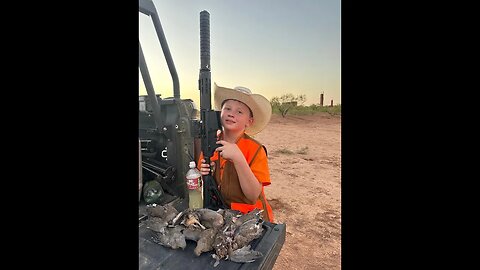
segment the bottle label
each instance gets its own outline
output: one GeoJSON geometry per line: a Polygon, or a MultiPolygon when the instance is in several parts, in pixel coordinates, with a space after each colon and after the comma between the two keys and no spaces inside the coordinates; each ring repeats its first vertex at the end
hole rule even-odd
{"type": "Polygon", "coordinates": [[[189,190],[193,190],[199,188],[199,178],[194,178],[196,179],[187,179],[187,187],[189,190]]]}

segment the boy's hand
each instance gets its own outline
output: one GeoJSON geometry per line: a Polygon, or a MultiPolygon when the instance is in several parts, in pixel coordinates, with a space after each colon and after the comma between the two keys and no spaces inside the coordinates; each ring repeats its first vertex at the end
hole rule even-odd
{"type": "Polygon", "coordinates": [[[220,140],[215,143],[220,144],[222,144],[214,150],[220,153],[218,154],[223,158],[231,161],[235,163],[237,161],[244,157],[241,151],[235,143],[231,143],[223,140],[220,140]]]}
{"type": "Polygon", "coordinates": [[[201,162],[201,166],[200,171],[202,175],[207,175],[211,173],[212,172],[213,174],[214,164],[213,160],[210,165],[205,163],[206,162],[205,159],[202,159],[201,162]]]}

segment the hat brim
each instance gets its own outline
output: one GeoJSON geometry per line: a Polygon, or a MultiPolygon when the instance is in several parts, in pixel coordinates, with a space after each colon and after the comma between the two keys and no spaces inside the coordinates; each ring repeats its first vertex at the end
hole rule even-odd
{"type": "Polygon", "coordinates": [[[250,109],[252,111],[254,120],[252,125],[251,125],[244,131],[249,135],[254,135],[258,133],[263,130],[270,120],[272,112],[272,108],[271,104],[264,96],[257,94],[251,94],[245,93],[229,88],[219,86],[214,82],[214,104],[215,110],[220,111],[222,103],[226,100],[231,99],[237,100],[247,105],[250,109]]]}

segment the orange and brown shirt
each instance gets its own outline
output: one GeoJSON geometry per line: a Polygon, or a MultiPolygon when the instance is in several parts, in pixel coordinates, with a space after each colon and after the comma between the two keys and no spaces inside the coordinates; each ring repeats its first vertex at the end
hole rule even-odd
{"type": "MultiPolygon", "coordinates": [[[[256,208],[263,209],[264,219],[273,223],[273,214],[270,206],[265,197],[263,187],[271,184],[270,175],[268,164],[267,154],[262,144],[244,133],[236,143],[243,154],[250,168],[257,179],[262,185],[262,190],[258,199],[254,202],[247,199],[242,190],[239,181],[238,176],[233,163],[219,156],[217,151],[210,159],[215,165],[214,177],[220,192],[226,203],[233,209],[246,213],[256,208]]],[[[199,169],[203,156],[203,152],[199,158],[199,169]]]]}

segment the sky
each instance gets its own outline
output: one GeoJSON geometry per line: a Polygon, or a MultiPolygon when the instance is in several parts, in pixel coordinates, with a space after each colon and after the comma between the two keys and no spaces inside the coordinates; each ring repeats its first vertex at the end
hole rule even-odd
{"type": "MultiPolygon", "coordinates": [[[[199,95],[198,84],[200,64],[200,12],[206,9],[210,14],[210,58],[212,83],[211,88],[213,101],[213,82],[221,86],[232,88],[239,86],[246,87],[268,99],[290,93],[294,95],[306,95],[305,105],[320,104],[320,94],[324,93],[324,105],[329,105],[332,99],[334,104],[341,104],[341,0],[153,0],[178,74],[181,98],[193,100],[199,108],[199,95]]],[[[161,94],[162,98],[173,97],[173,84],[167,64],[155,32],[151,18],[139,12],[139,38],[156,94],[161,94]]],[[[147,95],[142,77],[139,70],[139,95],[147,95]]]]}

